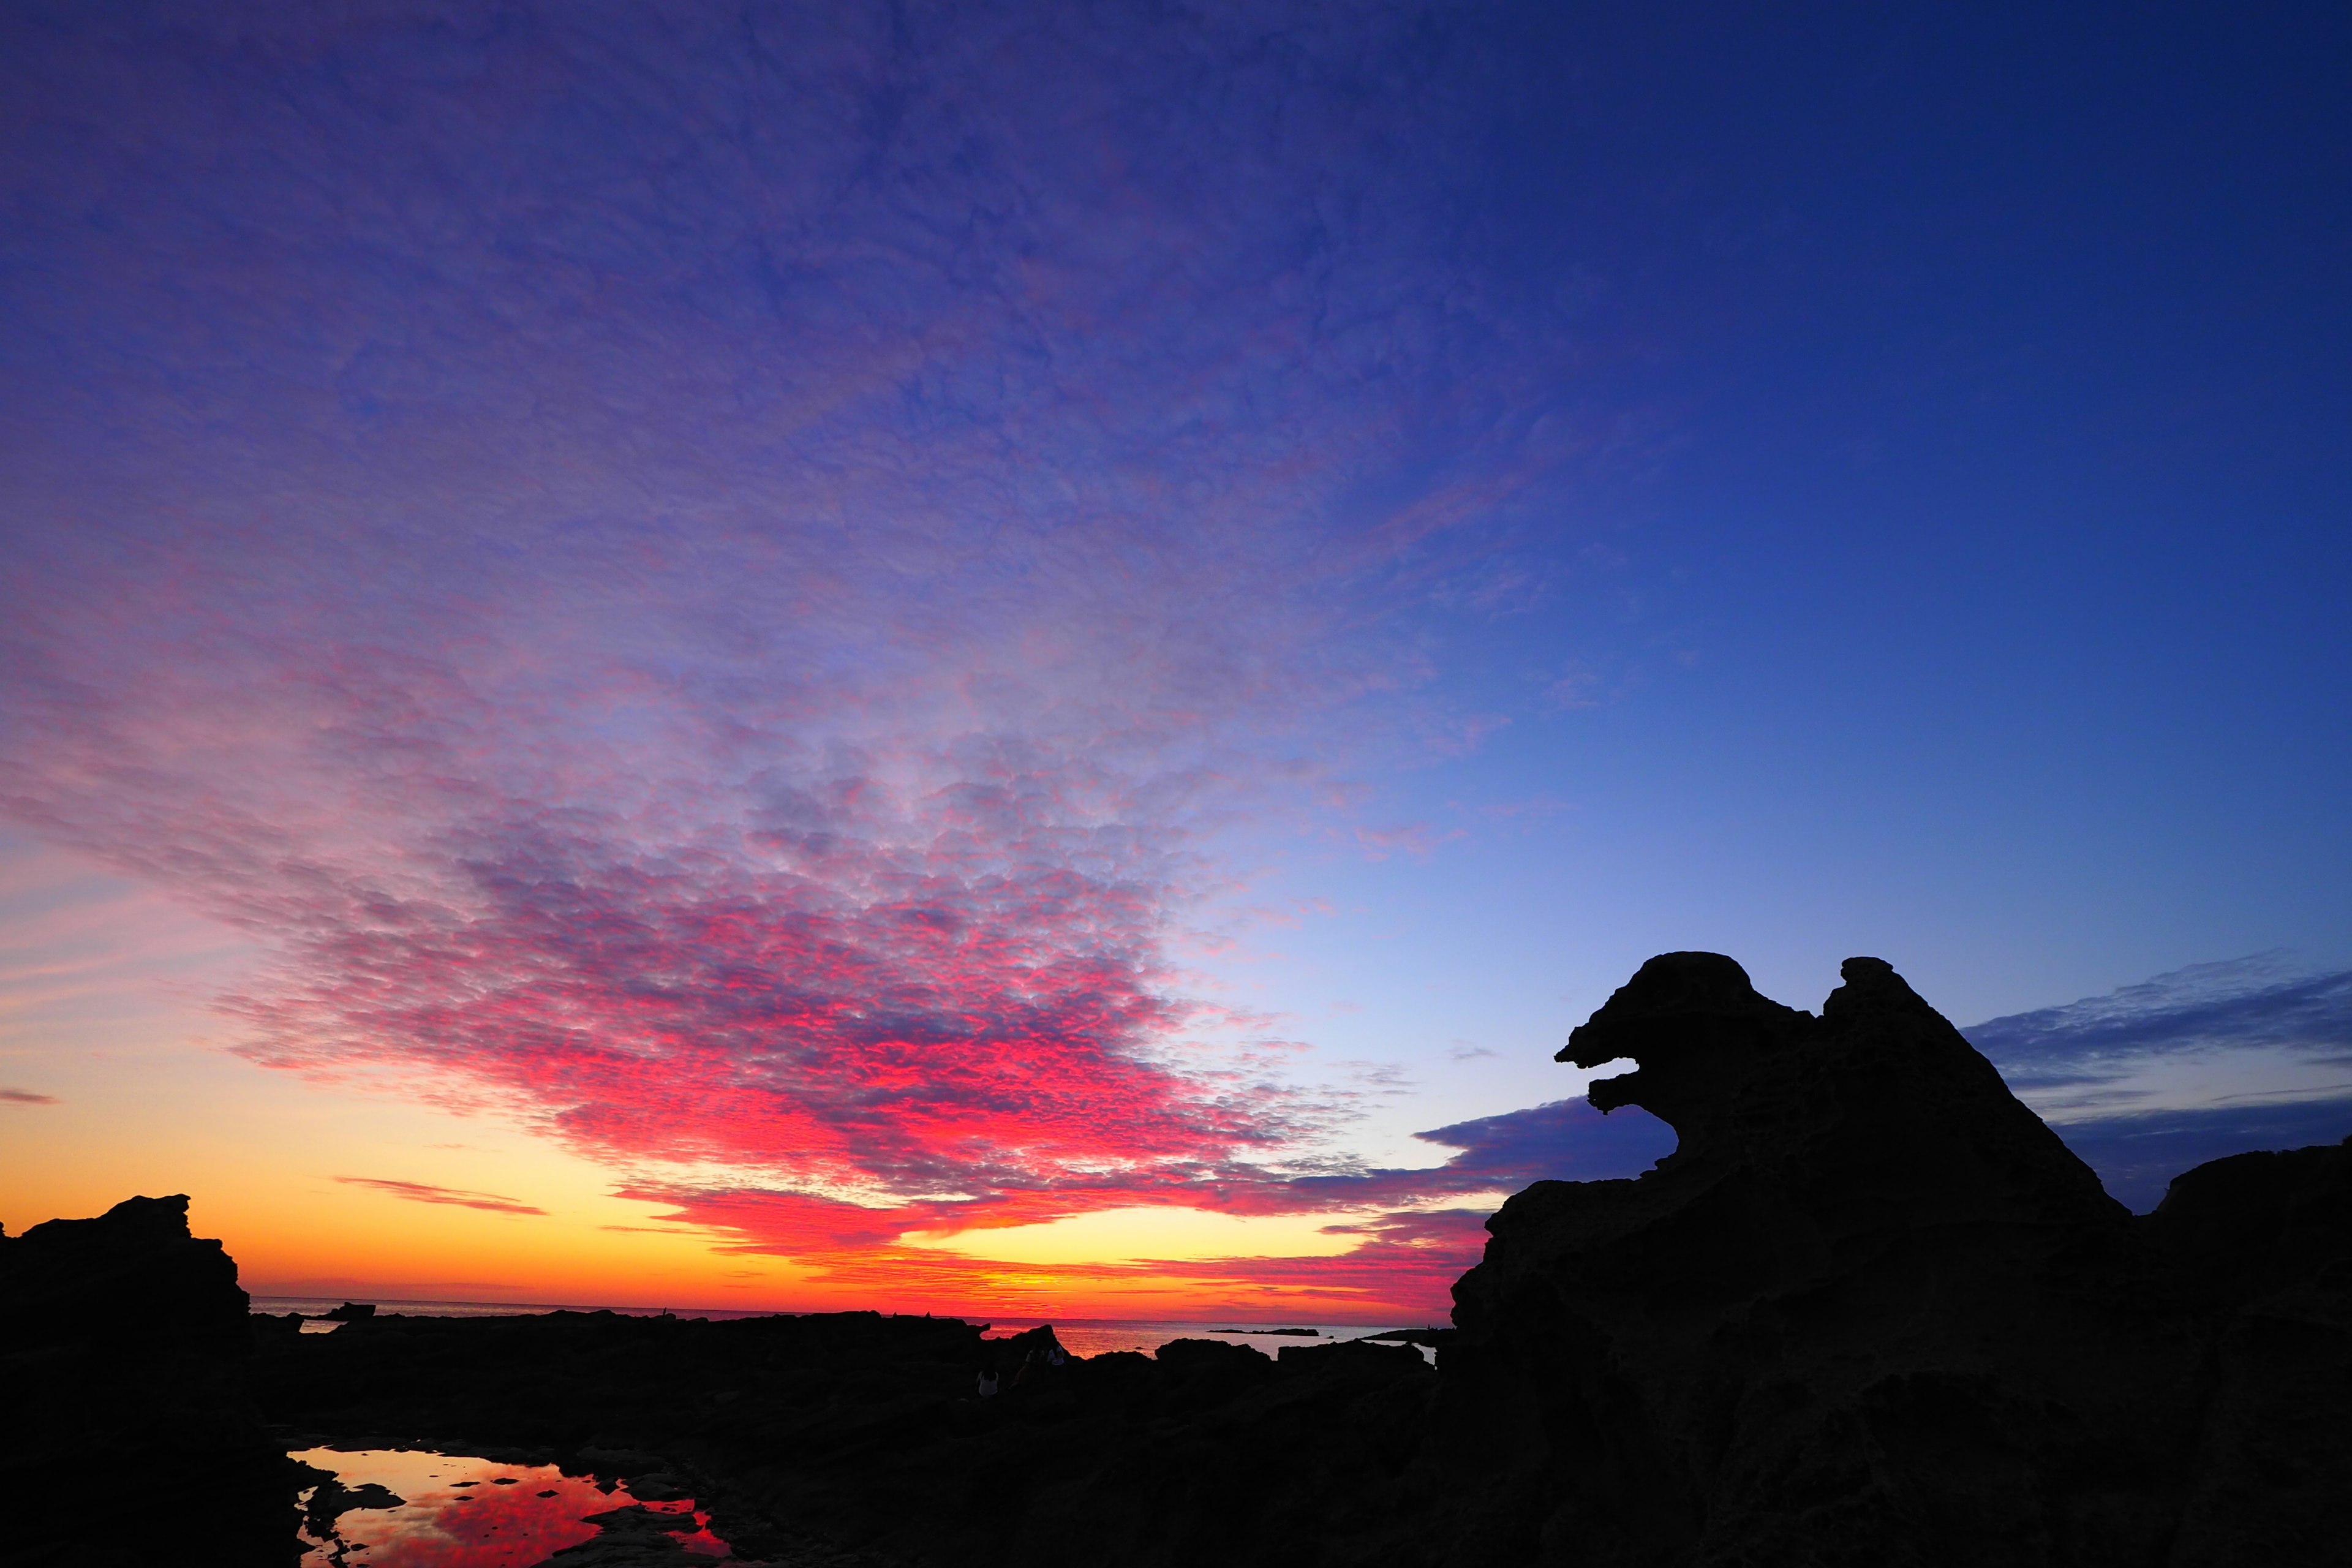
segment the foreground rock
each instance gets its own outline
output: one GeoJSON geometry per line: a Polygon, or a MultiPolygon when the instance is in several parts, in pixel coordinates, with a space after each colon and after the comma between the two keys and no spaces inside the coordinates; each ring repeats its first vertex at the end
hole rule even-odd
{"type": "Polygon", "coordinates": [[[0,1470],[17,1506],[0,1523],[1,1557],[12,1564],[100,1561],[130,1541],[166,1542],[182,1561],[286,1564],[299,1554],[290,1466],[265,1427],[246,1387],[248,1300],[220,1242],[191,1237],[185,1196],[129,1199],[96,1219],[47,1221],[17,1237],[0,1237],[0,1389],[5,1389],[6,1420],[0,1423],[0,1470]]]}
{"type": "Polygon", "coordinates": [[[1486,1258],[1456,1286],[1458,1342],[1444,1355],[1445,1460],[1472,1496],[1451,1561],[1585,1563],[2157,1564],[2344,1562],[2352,1533],[2351,1147],[2242,1156],[2184,1175],[2157,1214],[2137,1221],[2006,1088],[1988,1063],[1883,962],[1855,958],[1818,1018],[1762,999],[1730,959],[1690,952],[1654,959],[1572,1037],[1561,1058],[1589,1067],[1630,1056],[1639,1070],[1594,1085],[1595,1106],[1642,1105],[1676,1128],[1679,1150],[1639,1181],[1536,1184],[1493,1217],[1486,1258]]]}

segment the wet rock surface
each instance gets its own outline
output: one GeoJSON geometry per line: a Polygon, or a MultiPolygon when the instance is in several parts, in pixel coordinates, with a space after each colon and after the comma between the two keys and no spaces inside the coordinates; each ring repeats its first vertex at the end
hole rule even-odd
{"type": "Polygon", "coordinates": [[[698,1557],[683,1545],[677,1532],[682,1522],[691,1528],[692,1519],[633,1505],[585,1516],[599,1528],[599,1533],[588,1542],[559,1551],[545,1560],[545,1568],[658,1568],[662,1565],[709,1563],[709,1557],[698,1557]]]}
{"type": "MultiPolygon", "coordinates": [[[[1818,1016],[1762,999],[1727,957],[1674,953],[1653,961],[1570,1038],[1564,1060],[1635,1059],[1638,1070],[1594,1086],[1598,1106],[1643,1105],[1677,1128],[1679,1150],[1638,1181],[1536,1184],[1494,1216],[1486,1258],[1456,1286],[1455,1329],[1258,1348],[1178,1340],[1156,1353],[1060,1358],[1048,1330],[998,1342],[957,1321],[848,1313],[717,1322],[570,1313],[505,1320],[354,1316],[331,1336],[257,1323],[247,1384],[210,1384],[228,1432],[250,1390],[289,1447],[310,1440],[537,1456],[699,1507],[741,1557],[794,1565],[1380,1564],[1405,1568],[1601,1565],[2036,1564],[2165,1568],[2352,1562],[2352,1143],[2219,1161],[2182,1175],[2154,1215],[2134,1218],[1888,965],[1857,958],[1818,1016]]],[[[633,1505],[560,1563],[679,1562],[675,1515],[633,1505]]]]}

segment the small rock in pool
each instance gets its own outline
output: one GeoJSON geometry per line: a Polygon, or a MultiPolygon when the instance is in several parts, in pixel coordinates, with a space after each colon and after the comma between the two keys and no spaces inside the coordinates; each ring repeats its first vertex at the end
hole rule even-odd
{"type": "Polygon", "coordinates": [[[691,1496],[679,1484],[674,1477],[666,1473],[656,1473],[635,1479],[629,1483],[631,1492],[641,1501],[649,1502],[676,1501],[691,1496]]]}
{"type": "Polygon", "coordinates": [[[345,1513],[359,1510],[391,1510],[404,1506],[404,1500],[379,1483],[370,1482],[356,1488],[348,1487],[331,1474],[310,1492],[305,1510],[315,1533],[331,1533],[335,1520],[345,1513]]]}
{"type": "Polygon", "coordinates": [[[546,1499],[557,1496],[557,1489],[551,1489],[538,1492],[534,1495],[540,1499],[546,1499]]]}
{"type": "Polygon", "coordinates": [[[491,1484],[498,1486],[505,1486],[518,1484],[517,1478],[501,1477],[494,1479],[491,1484]]]}

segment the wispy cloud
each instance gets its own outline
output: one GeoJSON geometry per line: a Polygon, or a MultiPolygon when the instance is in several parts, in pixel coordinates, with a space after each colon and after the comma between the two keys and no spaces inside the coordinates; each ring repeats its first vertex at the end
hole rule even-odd
{"type": "Polygon", "coordinates": [[[339,1183],[362,1187],[420,1203],[452,1205],[519,1215],[544,1216],[547,1211],[510,1198],[407,1181],[343,1175],[333,1178],[339,1183]]]}
{"type": "Polygon", "coordinates": [[[2199,1109],[2132,1112],[2064,1123],[2056,1128],[2071,1148],[2097,1172],[2109,1194],[2137,1212],[2151,1210],[2162,1200],[2173,1177],[2209,1161],[2252,1151],[2284,1150],[2342,1142],[2352,1135],[2352,1092],[2322,1097],[2298,1097],[2283,1101],[2239,1100],[2199,1109]]]}
{"type": "Polygon", "coordinates": [[[1465,837],[1464,829],[1439,829],[1432,825],[1413,823],[1383,828],[1360,826],[1355,829],[1355,838],[1369,859],[1384,860],[1393,854],[1402,854],[1414,860],[1427,861],[1442,845],[1465,837]]]}
{"type": "Polygon", "coordinates": [[[2140,1110],[2191,1109],[2225,1093],[2264,1092],[2322,1094],[2341,1092],[2352,1077],[2352,971],[2315,972],[2283,952],[2188,967],[2101,996],[1979,1024],[1965,1032],[2024,1097],[2058,1118],[2140,1110]],[[2195,1068],[2225,1058],[2231,1068],[2227,1089],[2200,1082],[2195,1068]]]}
{"type": "Polygon", "coordinates": [[[0,1088],[0,1102],[33,1105],[51,1105],[59,1103],[54,1097],[47,1095],[14,1088],[0,1088]]]}
{"type": "Polygon", "coordinates": [[[2026,1101],[2041,1111],[2101,1174],[2111,1192],[2137,1209],[2154,1206],[2170,1176],[2206,1160],[2249,1150],[2336,1141],[2352,1131],[2352,972],[2311,970],[2285,952],[2274,952],[2188,968],[2064,1005],[1992,1020],[1964,1031],[2026,1101]]]}

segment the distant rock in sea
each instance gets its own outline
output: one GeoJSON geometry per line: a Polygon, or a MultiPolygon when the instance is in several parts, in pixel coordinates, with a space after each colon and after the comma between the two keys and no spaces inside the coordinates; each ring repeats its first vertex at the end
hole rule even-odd
{"type": "Polygon", "coordinates": [[[1457,1331],[1448,1328],[1425,1327],[1417,1329],[1402,1329],[1372,1332],[1352,1336],[1356,1340],[1367,1342],[1417,1344],[1435,1349],[1452,1342],[1457,1331]]]}

